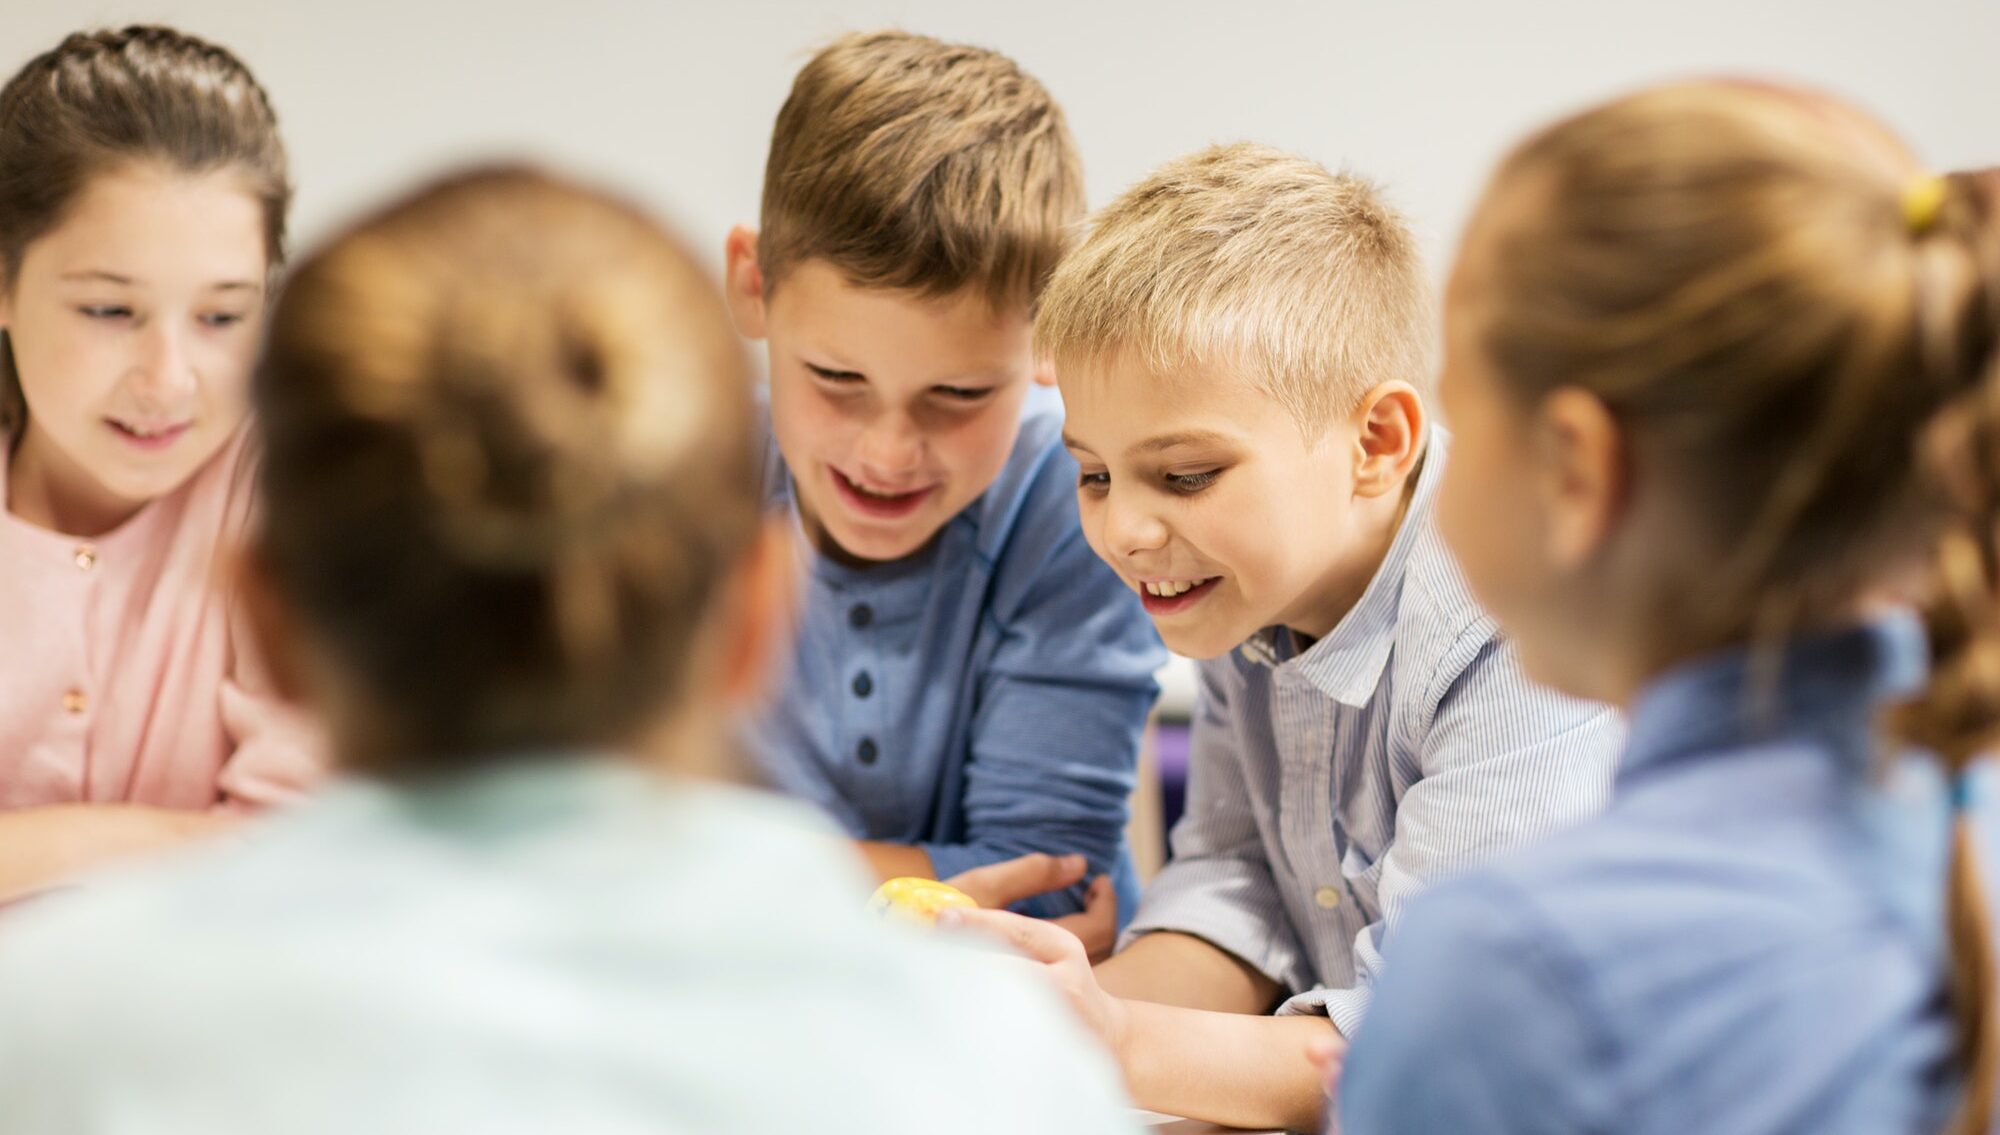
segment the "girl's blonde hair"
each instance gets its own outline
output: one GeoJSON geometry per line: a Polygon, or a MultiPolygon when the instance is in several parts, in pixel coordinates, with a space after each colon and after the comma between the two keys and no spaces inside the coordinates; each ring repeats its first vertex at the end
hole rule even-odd
{"type": "MultiPolygon", "coordinates": [[[[1996,607],[1995,542],[2000,526],[2000,376],[1994,368],[2000,276],[1990,198],[1971,178],[1923,178],[1887,130],[1830,98],[1750,84],[1713,82],[1655,88],[1593,109],[1532,136],[1502,164],[1477,227],[1485,229],[1479,301],[1485,349],[1504,385],[1526,406],[1561,388],[1583,388],[1601,400],[1627,431],[1643,474],[1686,505],[1688,568],[1663,572],[1649,633],[1678,653],[1775,638],[1839,615],[1934,548],[1935,582],[1928,612],[1936,658],[1930,687],[1894,718],[1899,736],[1933,749],[1955,775],[2000,732],[2000,607],[1996,607]],[[1941,478],[1933,455],[1943,448],[1958,466],[1941,478]]],[[[1949,890],[1954,1002],[1968,1087],[1953,1130],[1985,1132],[1998,1076],[1990,922],[1963,814],[1958,817],[1949,890]]]]}

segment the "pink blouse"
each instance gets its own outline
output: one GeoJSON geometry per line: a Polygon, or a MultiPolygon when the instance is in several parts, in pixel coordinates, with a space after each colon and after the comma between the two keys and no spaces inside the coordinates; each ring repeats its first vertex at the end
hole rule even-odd
{"type": "Polygon", "coordinates": [[[0,460],[0,808],[74,802],[135,803],[191,810],[273,803],[292,797],[317,777],[323,745],[305,719],[276,700],[268,677],[249,649],[248,627],[235,607],[227,574],[251,513],[255,460],[245,430],[176,491],[151,503],[120,527],[95,540],[73,538],[29,524],[6,510],[6,460],[0,460]]]}

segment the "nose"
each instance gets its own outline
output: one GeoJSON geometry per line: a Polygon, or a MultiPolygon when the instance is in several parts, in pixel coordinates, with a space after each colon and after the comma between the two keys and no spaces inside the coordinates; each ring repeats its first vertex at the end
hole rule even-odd
{"type": "Polygon", "coordinates": [[[916,473],[922,466],[925,446],[922,434],[906,415],[886,412],[876,416],[863,430],[856,441],[855,457],[863,472],[870,477],[894,484],[916,473]]]}
{"type": "Polygon", "coordinates": [[[1119,493],[1114,487],[1108,491],[1104,504],[1104,547],[1121,560],[1160,550],[1166,545],[1169,535],[1168,527],[1137,493],[1119,493]]]}
{"type": "Polygon", "coordinates": [[[149,410],[175,410],[188,401],[196,391],[198,382],[181,333],[166,320],[159,320],[144,331],[141,353],[129,378],[130,386],[149,410]]]}

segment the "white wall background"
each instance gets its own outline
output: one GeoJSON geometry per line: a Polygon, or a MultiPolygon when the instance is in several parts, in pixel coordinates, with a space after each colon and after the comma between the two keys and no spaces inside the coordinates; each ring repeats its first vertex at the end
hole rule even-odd
{"type": "Polygon", "coordinates": [[[1378,177],[1442,259],[1491,164],[1512,138],[1562,110],[1653,79],[1727,69],[1802,79],[1843,91],[1888,118],[1937,168],[2000,162],[2000,3],[1995,0],[1411,0],[1235,0],[950,0],[753,0],[705,4],[585,0],[0,0],[0,70],[10,71],[75,27],[149,20],[173,23],[231,46],[250,62],[277,100],[300,186],[294,230],[306,240],[399,184],[464,158],[523,153],[566,164],[649,200],[719,262],[721,237],[732,222],[753,219],[768,128],[794,71],[816,45],[841,30],[896,25],[997,48],[1019,59],[1065,103],[1085,158],[1093,204],[1101,203],[1157,162],[1210,141],[1256,138],[1378,177]]]}

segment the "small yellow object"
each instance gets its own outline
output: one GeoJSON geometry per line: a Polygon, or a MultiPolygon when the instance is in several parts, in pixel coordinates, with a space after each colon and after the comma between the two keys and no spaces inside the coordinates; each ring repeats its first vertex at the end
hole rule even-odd
{"type": "Polygon", "coordinates": [[[1922,235],[1934,225],[1949,194],[1949,187],[1945,178],[1934,175],[1924,175],[1911,182],[1903,192],[1901,202],[1905,223],[1913,235],[1922,235]]]}
{"type": "Polygon", "coordinates": [[[977,902],[963,892],[945,882],[917,877],[903,877],[885,881],[869,900],[868,910],[886,917],[897,917],[924,924],[934,924],[940,911],[955,908],[977,908],[977,902]]]}

